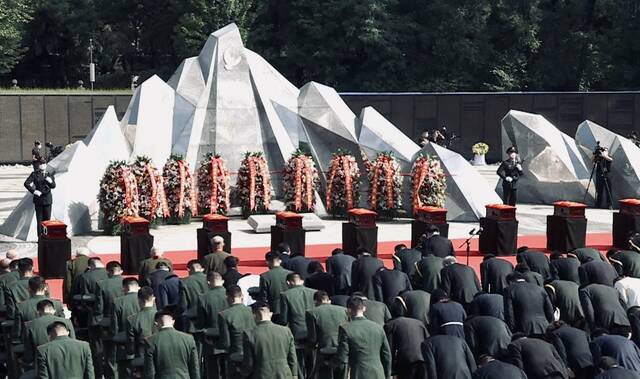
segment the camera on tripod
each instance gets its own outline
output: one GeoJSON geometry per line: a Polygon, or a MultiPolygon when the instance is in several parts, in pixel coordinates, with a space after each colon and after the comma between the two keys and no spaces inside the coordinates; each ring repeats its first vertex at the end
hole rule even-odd
{"type": "Polygon", "coordinates": [[[597,141],[596,146],[593,152],[594,157],[601,157],[606,148],[600,146],[600,141],[597,141]]]}

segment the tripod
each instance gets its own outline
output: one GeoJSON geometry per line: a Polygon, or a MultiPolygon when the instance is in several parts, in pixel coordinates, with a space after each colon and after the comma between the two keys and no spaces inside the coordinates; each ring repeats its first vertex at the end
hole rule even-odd
{"type": "Polygon", "coordinates": [[[477,230],[477,232],[475,228],[470,231],[469,234],[470,236],[457,248],[461,248],[462,246],[466,245],[466,265],[469,266],[470,251],[470,247],[471,241],[475,236],[479,236],[483,232],[483,228],[481,227],[477,230]]]}
{"type": "MultiPolygon", "coordinates": [[[[589,181],[583,199],[583,203],[585,203],[586,199],[591,183],[593,179],[594,172],[596,172],[596,168],[600,167],[600,160],[604,158],[596,158],[592,166],[592,169],[590,175],[589,181]]],[[[609,209],[612,209],[612,201],[611,192],[608,181],[608,177],[604,174],[602,180],[603,180],[609,202],[609,209]]],[[[599,206],[598,201],[596,206],[599,206]]],[[[605,172],[601,170],[604,173],[605,172]]]]}

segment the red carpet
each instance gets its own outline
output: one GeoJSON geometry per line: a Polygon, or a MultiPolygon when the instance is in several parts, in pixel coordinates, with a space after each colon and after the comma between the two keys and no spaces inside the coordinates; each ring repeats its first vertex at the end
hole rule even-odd
{"type": "MultiPolygon", "coordinates": [[[[269,247],[255,247],[253,248],[239,248],[233,249],[233,254],[240,259],[239,271],[243,273],[261,274],[266,268],[264,257],[269,247]]],[[[179,276],[186,276],[186,263],[190,260],[196,258],[196,250],[185,250],[183,251],[171,251],[165,252],[165,257],[171,260],[174,264],[174,269],[179,276]]],[[[306,256],[324,262],[333,249],[341,247],[340,244],[307,245],[306,256]]],[[[593,233],[587,235],[587,246],[597,248],[605,252],[612,244],[612,238],[610,233],[593,233]]],[[[383,260],[386,267],[392,267],[391,257],[395,245],[402,243],[409,245],[411,241],[396,241],[392,242],[378,242],[378,257],[383,260]]],[[[518,236],[518,246],[526,246],[540,250],[546,250],[546,235],[518,236]]],[[[478,251],[478,242],[477,238],[471,242],[470,255],[468,264],[475,269],[479,277],[479,268],[482,258],[478,251]]],[[[465,239],[452,239],[459,263],[467,263],[466,250],[464,243],[465,239]]],[[[50,279],[49,284],[53,298],[61,298],[62,279],[50,279]]],[[[99,254],[105,265],[108,261],[121,259],[118,252],[113,254],[99,254]]],[[[504,257],[511,262],[515,262],[515,256],[504,257]]]]}

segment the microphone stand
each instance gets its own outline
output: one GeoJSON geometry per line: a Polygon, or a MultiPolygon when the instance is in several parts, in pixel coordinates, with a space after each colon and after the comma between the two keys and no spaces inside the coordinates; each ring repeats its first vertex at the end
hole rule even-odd
{"type": "Polygon", "coordinates": [[[470,236],[465,240],[463,244],[461,244],[458,248],[462,247],[462,246],[466,245],[466,265],[469,266],[470,252],[470,247],[471,241],[474,237],[479,235],[482,233],[482,229],[477,230],[476,232],[474,228],[470,234],[470,236]]]}

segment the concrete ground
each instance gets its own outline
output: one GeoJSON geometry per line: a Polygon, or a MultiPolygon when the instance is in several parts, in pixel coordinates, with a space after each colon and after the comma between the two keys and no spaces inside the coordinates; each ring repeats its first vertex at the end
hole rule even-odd
{"type": "MultiPolygon", "coordinates": [[[[4,221],[26,192],[22,184],[31,170],[29,166],[0,166],[0,224],[4,221]]],[[[151,232],[155,237],[155,245],[167,251],[196,250],[196,230],[201,224],[198,220],[188,225],[171,225],[161,226],[151,232]]],[[[543,205],[519,204],[517,212],[519,223],[519,235],[542,235],[546,233],[546,216],[553,213],[553,206],[543,205]]],[[[267,247],[270,243],[270,234],[255,234],[244,219],[232,219],[228,225],[233,235],[233,247],[267,247]]],[[[104,236],[97,232],[92,235],[71,237],[73,248],[86,247],[96,254],[118,253],[120,248],[119,237],[104,236]]],[[[391,222],[379,222],[379,241],[406,241],[411,239],[410,219],[401,219],[391,222]]],[[[324,219],[325,230],[317,232],[307,232],[307,244],[328,244],[341,242],[341,220],[324,219]]],[[[587,209],[588,232],[610,232],[612,221],[612,210],[587,209]]],[[[22,256],[33,257],[37,255],[37,243],[18,241],[0,234],[0,253],[13,248],[18,250],[22,256]]],[[[470,229],[478,227],[478,223],[465,223],[451,222],[449,234],[449,238],[461,238],[467,236],[470,229]]],[[[493,186],[497,185],[496,166],[477,167],[483,177],[493,186]]]]}

